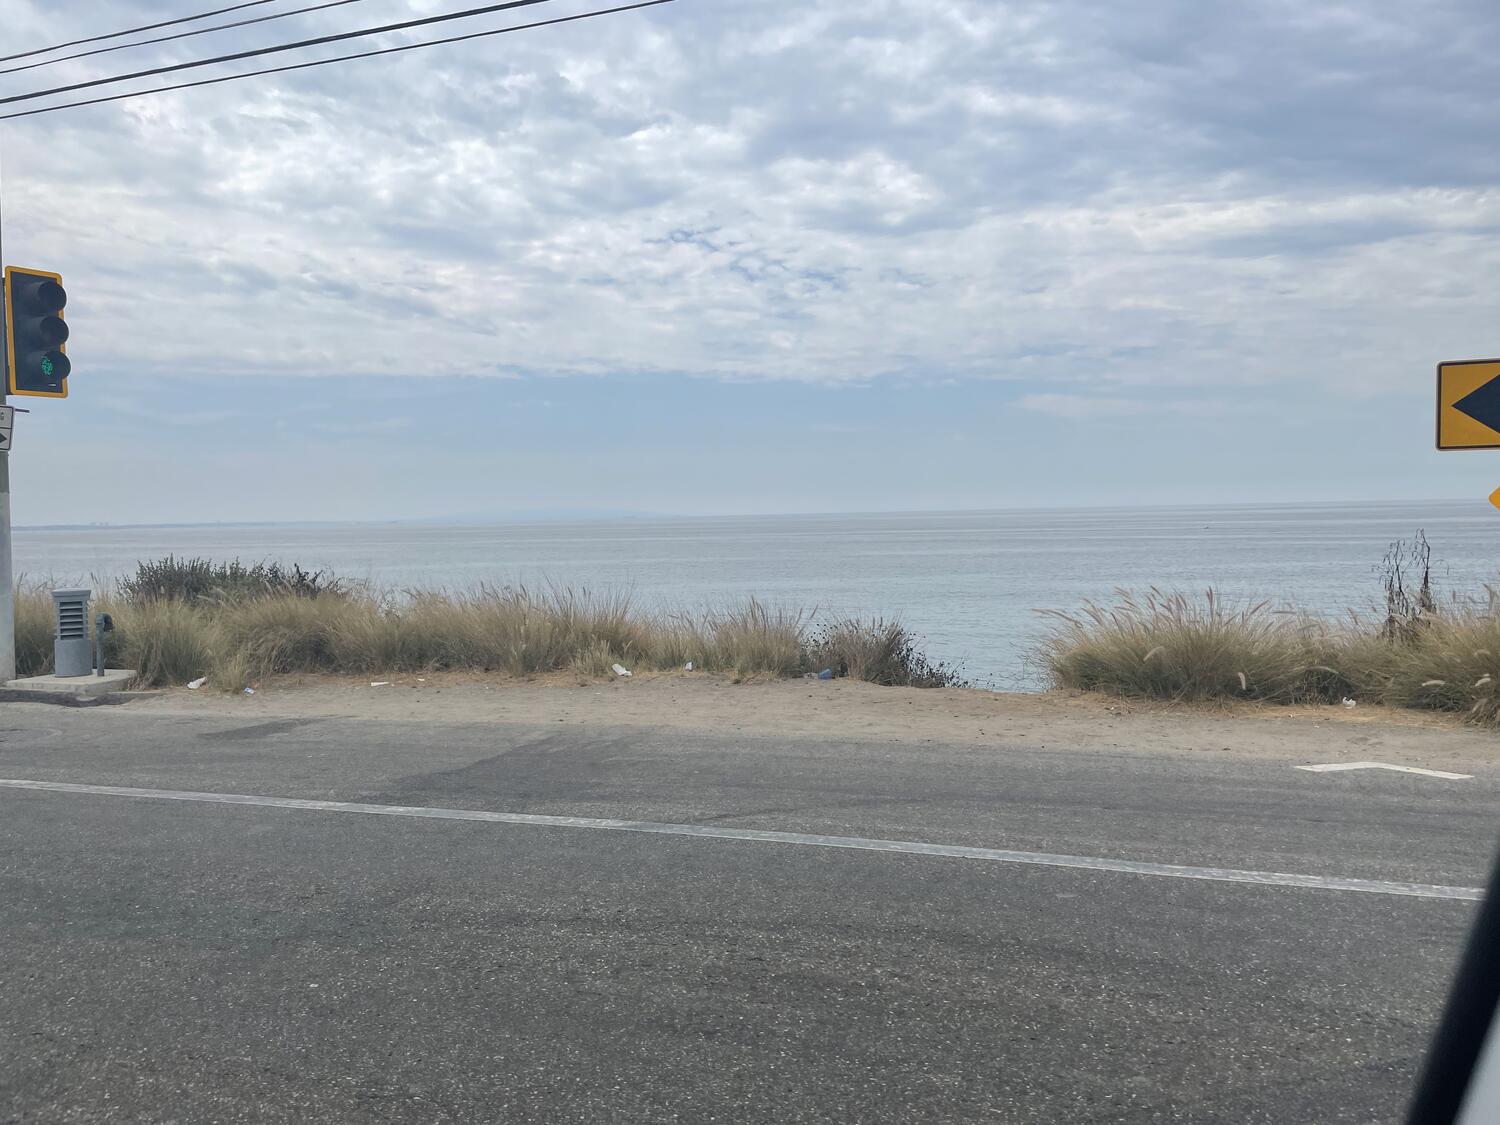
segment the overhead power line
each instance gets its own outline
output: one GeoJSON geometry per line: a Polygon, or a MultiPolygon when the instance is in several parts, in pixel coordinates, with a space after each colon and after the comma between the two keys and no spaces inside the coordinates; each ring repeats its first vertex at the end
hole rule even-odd
{"type": "Polygon", "coordinates": [[[115,95],[107,96],[0,115],[0,121],[8,120],[85,106],[107,103],[160,93],[230,82],[263,75],[294,71],[349,61],[484,38],[507,33],[563,24],[667,4],[675,0],[642,0],[637,3],[502,28],[324,59],[115,95]]]}
{"type": "Polygon", "coordinates": [[[0,62],[10,61],[83,44],[91,43],[194,21],[229,12],[273,2],[275,0],[247,0],[249,1],[192,15],[86,38],[78,39],[31,50],[7,56],[0,56],[0,62]]]}
{"type": "Polygon", "coordinates": [[[34,92],[0,98],[0,105],[8,104],[125,81],[277,53],[472,17],[549,2],[549,0],[506,0],[506,2],[353,31],[333,34],[208,58],[158,67],[110,77],[85,81],[34,92]]]}
{"type": "Polygon", "coordinates": [[[224,30],[268,22],[302,14],[364,1],[360,0],[330,0],[324,3],[263,16],[180,32],[170,35],[90,50],[29,63],[0,70],[0,75],[16,73],[68,61],[139,47],[163,43],[224,30]]]}

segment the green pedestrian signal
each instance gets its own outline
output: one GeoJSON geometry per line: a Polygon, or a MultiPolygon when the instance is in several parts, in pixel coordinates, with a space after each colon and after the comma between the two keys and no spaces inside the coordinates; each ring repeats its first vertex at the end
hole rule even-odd
{"type": "Polygon", "coordinates": [[[67,298],[59,273],[5,266],[3,299],[4,333],[5,392],[9,395],[64,398],[68,395],[67,380],[72,367],[64,346],[70,334],[63,316],[67,298]]]}

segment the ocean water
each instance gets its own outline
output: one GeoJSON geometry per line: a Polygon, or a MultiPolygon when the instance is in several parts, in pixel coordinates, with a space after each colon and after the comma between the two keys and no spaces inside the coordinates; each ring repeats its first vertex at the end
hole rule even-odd
{"type": "Polygon", "coordinates": [[[45,529],[18,529],[13,540],[16,572],[65,584],[103,580],[132,571],[137,560],[167,555],[294,562],[391,587],[471,587],[480,583],[573,584],[597,590],[629,589],[645,605],[692,609],[717,606],[752,595],[769,603],[823,612],[898,617],[924,637],[931,656],[959,664],[976,683],[1007,688],[1035,687],[1040,678],[1031,655],[1047,623],[1036,610],[1076,608],[1085,599],[1108,600],[1116,588],[1216,589],[1234,598],[1258,598],[1331,615],[1372,606],[1380,595],[1375,569],[1390,542],[1424,528],[1432,544],[1440,590],[1475,589],[1500,575],[1500,515],[1483,502],[1436,502],[699,518],[496,524],[314,524],[45,529]]]}

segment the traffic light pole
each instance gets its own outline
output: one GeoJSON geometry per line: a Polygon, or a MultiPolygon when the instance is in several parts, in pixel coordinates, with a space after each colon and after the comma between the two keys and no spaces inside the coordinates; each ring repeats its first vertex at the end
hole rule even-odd
{"type": "MultiPolygon", "coordinates": [[[[16,678],[16,659],[10,489],[9,470],[9,447],[0,451],[0,687],[16,678]]],[[[0,247],[3,247],[3,172],[0,172],[0,247]]],[[[0,405],[6,404],[5,388],[0,385],[0,405]]],[[[3,249],[0,249],[0,269],[3,269],[3,249]]],[[[4,308],[3,294],[0,294],[0,311],[4,308]]]]}
{"type": "MultiPolygon", "coordinates": [[[[0,687],[16,678],[16,660],[12,558],[11,513],[9,471],[9,450],[0,450],[0,687]]],[[[4,396],[0,394],[0,404],[4,404],[4,396]]]]}

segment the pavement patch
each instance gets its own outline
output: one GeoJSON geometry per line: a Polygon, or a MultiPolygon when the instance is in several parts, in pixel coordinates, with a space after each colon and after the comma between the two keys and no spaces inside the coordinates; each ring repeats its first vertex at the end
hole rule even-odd
{"type": "Polygon", "coordinates": [[[198,737],[210,741],[252,741],[290,732],[320,722],[315,718],[291,718],[264,722],[220,731],[204,732],[198,737]]]}

